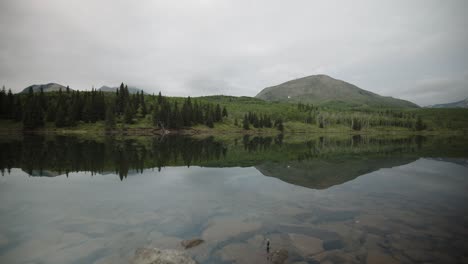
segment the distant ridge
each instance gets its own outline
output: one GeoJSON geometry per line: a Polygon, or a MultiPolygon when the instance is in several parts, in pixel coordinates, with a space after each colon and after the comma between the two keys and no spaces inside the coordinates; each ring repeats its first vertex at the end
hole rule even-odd
{"type": "MultiPolygon", "coordinates": [[[[20,93],[28,93],[30,88],[32,88],[34,93],[39,92],[40,92],[41,88],[42,88],[44,92],[58,92],[60,89],[65,92],[67,88],[66,86],[60,84],[54,83],[49,83],[47,84],[37,84],[31,85],[23,89],[20,93]]],[[[98,89],[99,91],[108,92],[114,92],[116,91],[118,87],[115,87],[103,86],[98,89]]],[[[142,91],[146,94],[143,89],[140,89],[136,87],[128,86],[129,93],[131,94],[135,94],[142,91]]],[[[70,91],[74,91],[74,90],[70,88],[69,87],[70,91]]]]}
{"type": "Polygon", "coordinates": [[[419,106],[411,102],[391,97],[385,97],[360,88],[354,85],[341,80],[338,80],[326,75],[313,75],[293,80],[274,86],[263,89],[256,97],[268,101],[275,101],[298,102],[318,104],[341,104],[355,106],[399,107],[402,108],[417,108],[419,106]]]}
{"type": "MultiPolygon", "coordinates": [[[[105,92],[116,92],[116,90],[120,87],[115,87],[103,86],[98,89],[99,90],[105,92]]],[[[128,86],[129,93],[131,94],[135,94],[142,91],[146,94],[146,92],[142,89],[140,89],[136,87],[128,86]]]]}
{"type": "Polygon", "coordinates": [[[465,99],[460,101],[450,103],[440,104],[430,105],[426,107],[428,108],[468,108],[468,98],[465,99]]]}
{"type": "MultiPolygon", "coordinates": [[[[46,84],[37,84],[29,86],[22,90],[20,93],[28,93],[30,88],[32,88],[33,92],[40,92],[41,88],[42,88],[44,92],[55,92],[60,90],[60,89],[65,92],[67,88],[65,86],[55,83],[50,83],[46,84]]],[[[74,90],[70,88],[70,92],[74,90]]]]}

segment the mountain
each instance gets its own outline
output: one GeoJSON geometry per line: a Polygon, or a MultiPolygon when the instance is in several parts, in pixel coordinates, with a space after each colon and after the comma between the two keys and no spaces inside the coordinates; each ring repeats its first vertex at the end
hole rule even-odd
{"type": "MultiPolygon", "coordinates": [[[[105,92],[116,92],[116,90],[120,87],[115,87],[103,86],[98,89],[99,90],[105,92]]],[[[134,87],[128,86],[129,93],[132,94],[136,94],[138,92],[142,91],[146,94],[143,90],[136,87],[134,87]]]]}
{"type": "Polygon", "coordinates": [[[332,156],[325,158],[316,158],[309,160],[296,161],[292,160],[285,162],[266,162],[260,165],[254,167],[265,176],[274,177],[288,183],[314,189],[324,189],[353,180],[362,175],[376,171],[382,168],[389,168],[404,165],[412,162],[418,159],[417,157],[401,157],[395,156],[381,157],[375,154],[356,154],[346,159],[337,159],[332,156]]]}
{"type": "Polygon", "coordinates": [[[274,86],[263,89],[256,97],[268,101],[281,101],[298,102],[318,104],[336,104],[355,106],[360,106],[365,105],[369,106],[392,107],[396,107],[415,108],[419,106],[411,102],[391,97],[386,97],[367,91],[347,82],[335,79],[326,75],[314,75],[293,80],[274,86]]]}
{"type": "Polygon", "coordinates": [[[468,108],[468,98],[465,99],[460,101],[450,103],[442,104],[438,104],[427,106],[429,108],[468,108]]]}
{"type": "MultiPolygon", "coordinates": [[[[61,91],[66,91],[67,87],[56,83],[49,83],[47,84],[38,84],[29,86],[22,90],[20,93],[28,93],[30,88],[34,89],[33,90],[33,92],[40,92],[41,87],[42,88],[44,92],[53,92],[58,91],[61,89],[63,90],[61,91]]],[[[74,91],[71,89],[70,87],[70,91],[74,91]]]]}

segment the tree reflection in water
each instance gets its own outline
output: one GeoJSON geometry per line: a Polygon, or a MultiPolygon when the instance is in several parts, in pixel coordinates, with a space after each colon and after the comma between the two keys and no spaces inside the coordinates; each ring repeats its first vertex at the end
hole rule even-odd
{"type": "Polygon", "coordinates": [[[13,168],[20,168],[32,176],[54,176],[83,171],[99,174],[116,173],[122,181],[130,174],[142,173],[144,169],[155,168],[159,171],[166,166],[244,167],[254,166],[265,175],[275,177],[287,182],[311,188],[324,188],[351,180],[363,174],[385,167],[397,166],[411,162],[421,157],[439,156],[452,157],[463,156],[467,145],[463,138],[451,137],[427,137],[419,136],[397,137],[376,137],[357,135],[336,138],[321,136],[304,141],[298,140],[286,140],[282,134],[275,137],[264,137],[244,135],[241,139],[217,139],[213,137],[195,138],[181,136],[116,138],[110,137],[103,139],[86,139],[70,136],[52,136],[28,135],[21,138],[13,138],[5,137],[0,140],[0,168],[3,174],[13,168]]]}

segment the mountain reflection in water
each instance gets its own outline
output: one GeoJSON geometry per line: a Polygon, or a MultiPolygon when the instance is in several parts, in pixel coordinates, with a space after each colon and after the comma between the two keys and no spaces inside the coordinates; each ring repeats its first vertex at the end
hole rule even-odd
{"type": "Polygon", "coordinates": [[[452,162],[465,162],[456,158],[464,156],[463,149],[468,149],[468,145],[462,137],[432,137],[416,136],[383,138],[357,135],[345,137],[317,137],[305,141],[284,139],[283,135],[271,137],[246,136],[227,140],[210,137],[200,139],[181,136],[151,137],[89,139],[67,136],[48,136],[30,135],[19,138],[3,138],[0,142],[0,166],[2,173],[13,168],[20,168],[31,176],[41,176],[52,177],[75,172],[90,172],[94,174],[117,174],[123,181],[127,176],[142,173],[144,169],[155,168],[160,170],[167,166],[236,167],[254,167],[264,175],[274,177],[289,183],[315,189],[323,189],[352,180],[359,176],[384,168],[394,167],[410,163],[422,157],[450,157],[452,162]]]}

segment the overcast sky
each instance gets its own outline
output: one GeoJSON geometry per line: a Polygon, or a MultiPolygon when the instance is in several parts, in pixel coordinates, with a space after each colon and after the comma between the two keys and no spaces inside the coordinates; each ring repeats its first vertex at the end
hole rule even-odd
{"type": "Polygon", "coordinates": [[[267,0],[263,1],[239,0],[167,1],[27,0],[0,0],[0,84],[17,92],[32,84],[55,82],[77,89],[88,89],[104,85],[116,86],[123,82],[142,88],[149,93],[161,91],[167,95],[191,96],[217,94],[254,96],[263,88],[297,78],[320,73],[350,82],[364,89],[383,95],[406,99],[422,105],[460,100],[468,97],[468,1],[394,1],[279,1],[267,0]]]}

